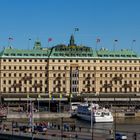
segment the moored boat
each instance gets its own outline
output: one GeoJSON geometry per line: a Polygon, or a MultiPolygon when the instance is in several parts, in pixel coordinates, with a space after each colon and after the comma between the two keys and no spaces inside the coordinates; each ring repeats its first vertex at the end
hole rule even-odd
{"type": "Polygon", "coordinates": [[[91,121],[91,118],[93,122],[113,122],[113,116],[111,112],[108,110],[110,109],[102,108],[97,104],[93,104],[93,103],[91,104],[86,103],[79,105],[76,112],[76,116],[80,118],[81,119],[89,121],[91,121]]]}

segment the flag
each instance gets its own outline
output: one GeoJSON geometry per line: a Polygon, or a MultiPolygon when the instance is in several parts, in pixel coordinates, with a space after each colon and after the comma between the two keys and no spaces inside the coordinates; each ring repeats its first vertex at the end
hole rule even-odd
{"type": "Polygon", "coordinates": [[[48,42],[52,41],[52,38],[48,38],[48,42]]]}
{"type": "Polygon", "coordinates": [[[70,95],[70,98],[74,98],[73,97],[72,93],[68,94],[70,95]]]}
{"type": "Polygon", "coordinates": [[[101,41],[100,40],[98,37],[96,40],[97,43],[101,41]]]}
{"type": "Polygon", "coordinates": [[[53,95],[49,94],[49,98],[52,98],[52,96],[53,95]]]}
{"type": "Polygon", "coordinates": [[[118,42],[118,40],[113,40],[116,42],[118,42]]]}
{"type": "Polygon", "coordinates": [[[13,40],[13,38],[11,37],[8,38],[9,40],[13,40]]]}
{"type": "Polygon", "coordinates": [[[27,98],[29,98],[29,94],[27,94],[27,98]]]}
{"type": "Polygon", "coordinates": [[[75,28],[75,31],[79,31],[79,28],[75,28]]]}
{"type": "Polygon", "coordinates": [[[62,94],[60,92],[60,98],[62,98],[62,94]]]}

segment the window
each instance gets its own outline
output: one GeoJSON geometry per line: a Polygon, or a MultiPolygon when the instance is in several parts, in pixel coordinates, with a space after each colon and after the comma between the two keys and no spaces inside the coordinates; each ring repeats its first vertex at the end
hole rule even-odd
{"type": "Polygon", "coordinates": [[[32,84],[32,80],[31,81],[30,79],[29,84],[32,84]]]}
{"type": "Polygon", "coordinates": [[[4,79],[3,84],[6,84],[6,80],[5,81],[4,79]]]}
{"type": "Polygon", "coordinates": [[[3,92],[6,92],[6,87],[4,87],[3,90],[3,92]]]}

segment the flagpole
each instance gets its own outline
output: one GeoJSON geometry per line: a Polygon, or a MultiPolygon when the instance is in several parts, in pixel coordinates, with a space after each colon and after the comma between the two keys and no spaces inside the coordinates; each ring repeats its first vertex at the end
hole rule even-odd
{"type": "Polygon", "coordinates": [[[137,40],[133,40],[132,42],[131,49],[132,50],[136,41],[137,40]]]}
{"type": "Polygon", "coordinates": [[[115,51],[118,40],[114,40],[113,51],[115,51]]]}
{"type": "Polygon", "coordinates": [[[30,43],[31,39],[29,37],[28,42],[28,51],[30,48],[30,43]]]}

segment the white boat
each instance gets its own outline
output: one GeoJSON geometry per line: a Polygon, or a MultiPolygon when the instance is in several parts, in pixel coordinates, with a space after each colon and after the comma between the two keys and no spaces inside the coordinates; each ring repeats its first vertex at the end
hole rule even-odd
{"type": "Polygon", "coordinates": [[[77,116],[77,112],[78,106],[82,103],[78,102],[73,102],[72,101],[70,110],[71,116],[72,117],[76,117],[77,116]]]}
{"type": "Polygon", "coordinates": [[[85,104],[82,104],[78,106],[76,114],[77,116],[78,117],[84,120],[91,121],[91,117],[92,119],[92,121],[95,122],[113,122],[113,116],[111,112],[110,113],[109,109],[99,107],[99,105],[97,104],[93,104],[89,105],[88,103],[83,103],[85,104]]]}

